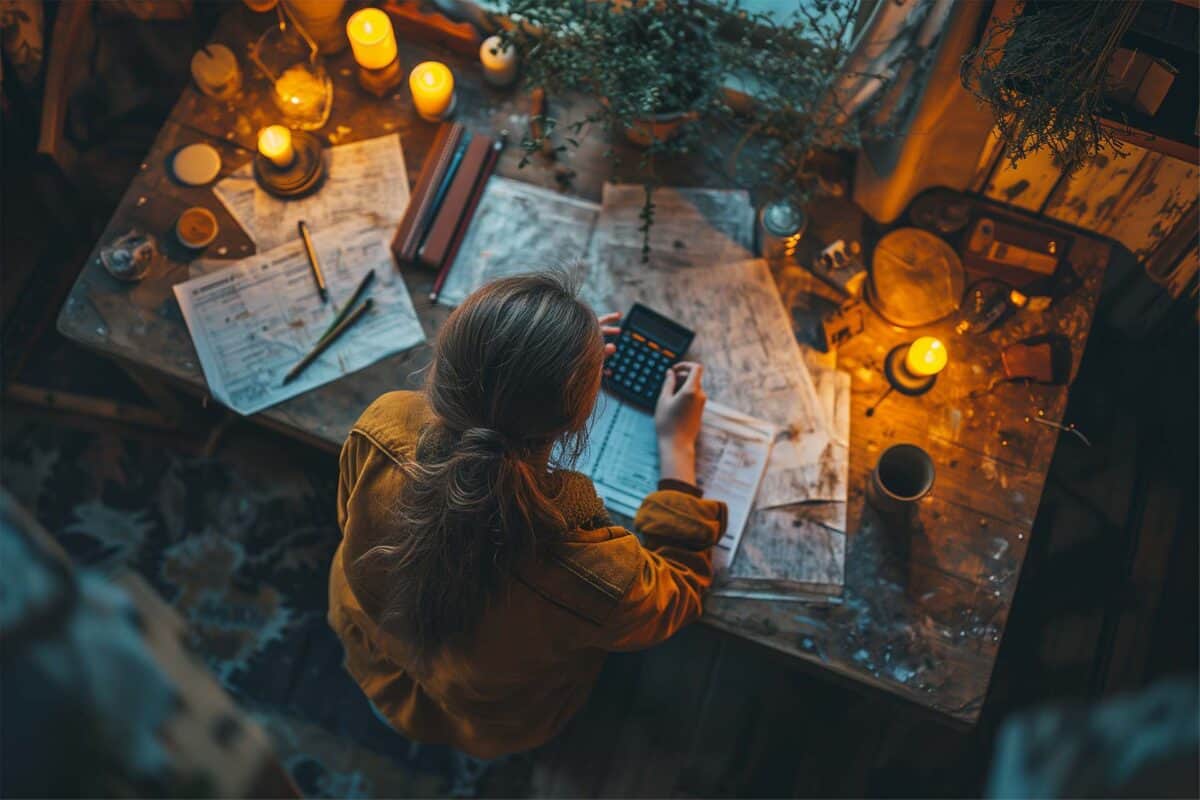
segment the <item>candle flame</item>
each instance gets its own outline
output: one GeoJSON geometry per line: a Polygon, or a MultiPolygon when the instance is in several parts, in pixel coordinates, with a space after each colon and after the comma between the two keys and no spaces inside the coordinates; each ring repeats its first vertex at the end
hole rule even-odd
{"type": "Polygon", "coordinates": [[[428,71],[423,74],[423,82],[427,85],[432,87],[436,85],[437,81],[435,75],[430,71],[428,71]]]}

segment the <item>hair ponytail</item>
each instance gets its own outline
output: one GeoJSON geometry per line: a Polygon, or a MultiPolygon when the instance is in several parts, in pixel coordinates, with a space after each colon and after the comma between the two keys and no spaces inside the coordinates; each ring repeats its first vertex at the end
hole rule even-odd
{"type": "Polygon", "coordinates": [[[438,337],[433,364],[425,390],[436,420],[422,430],[415,457],[401,466],[405,476],[396,506],[397,531],[359,559],[385,568],[390,576],[381,623],[408,645],[418,663],[426,665],[442,646],[474,629],[518,562],[532,553],[539,539],[560,534],[567,523],[552,499],[553,473],[547,458],[556,444],[577,453],[598,387],[604,351],[595,316],[558,277],[541,275],[504,279],[482,288],[451,314],[438,337]]]}

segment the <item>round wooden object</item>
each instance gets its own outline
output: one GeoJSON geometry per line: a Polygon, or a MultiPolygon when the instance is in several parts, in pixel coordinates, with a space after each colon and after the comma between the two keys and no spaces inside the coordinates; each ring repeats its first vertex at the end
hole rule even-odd
{"type": "Polygon", "coordinates": [[[217,150],[208,144],[199,143],[184,147],[177,151],[171,161],[171,172],[179,182],[189,186],[203,186],[215,179],[219,173],[221,165],[221,159],[217,150]]]}
{"type": "Polygon", "coordinates": [[[887,321],[900,327],[915,327],[929,324],[948,316],[959,308],[963,295],[965,279],[961,260],[949,244],[934,234],[914,228],[901,228],[887,233],[875,247],[870,278],[867,285],[867,298],[871,305],[887,321]]]}
{"type": "Polygon", "coordinates": [[[284,199],[304,196],[318,189],[325,175],[325,165],[319,141],[309,132],[295,130],[291,132],[295,157],[289,166],[280,168],[260,153],[255,155],[254,172],[259,185],[270,194],[284,199]]]}

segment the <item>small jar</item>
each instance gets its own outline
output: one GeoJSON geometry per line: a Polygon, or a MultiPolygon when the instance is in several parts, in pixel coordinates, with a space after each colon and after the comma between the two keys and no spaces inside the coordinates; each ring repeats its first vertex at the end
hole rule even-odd
{"type": "Polygon", "coordinates": [[[775,260],[793,257],[797,246],[807,228],[807,215],[799,206],[790,200],[784,199],[765,205],[760,212],[759,217],[760,239],[762,256],[768,260],[775,260]]]}
{"type": "Polygon", "coordinates": [[[220,44],[212,44],[194,53],[191,62],[191,74],[197,86],[204,94],[219,100],[229,100],[237,94],[242,84],[242,75],[236,57],[230,49],[220,44]]]}

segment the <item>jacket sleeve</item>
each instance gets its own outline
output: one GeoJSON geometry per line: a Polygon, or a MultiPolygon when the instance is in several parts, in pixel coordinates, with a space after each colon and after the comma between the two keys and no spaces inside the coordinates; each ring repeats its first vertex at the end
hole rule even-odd
{"type": "Polygon", "coordinates": [[[603,627],[600,646],[611,651],[637,650],[651,646],[668,638],[702,613],[702,594],[712,581],[711,547],[725,531],[727,509],[724,503],[673,490],[659,490],[646,497],[636,515],[633,527],[644,537],[645,547],[639,547],[640,563],[635,565],[631,581],[616,609],[603,627]]]}

